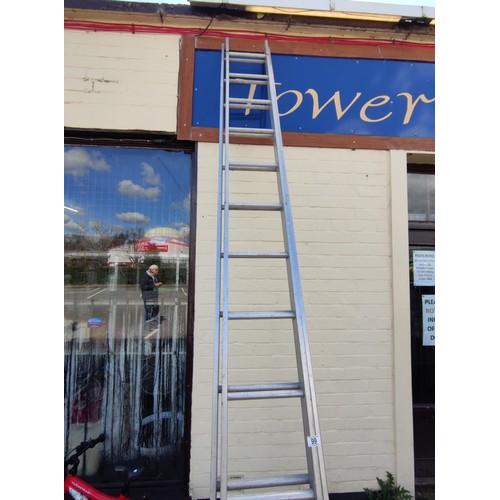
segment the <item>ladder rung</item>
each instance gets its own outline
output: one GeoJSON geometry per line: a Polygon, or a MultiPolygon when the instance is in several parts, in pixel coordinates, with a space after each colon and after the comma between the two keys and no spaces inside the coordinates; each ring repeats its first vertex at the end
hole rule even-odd
{"type": "Polygon", "coordinates": [[[234,98],[229,98],[229,103],[242,103],[259,104],[263,105],[265,104],[269,105],[272,102],[268,99],[260,99],[240,98],[236,98],[232,97],[234,98]]]}
{"type": "MultiPolygon", "coordinates": [[[[281,203],[229,203],[229,210],[253,210],[274,211],[278,211],[282,210],[283,206],[281,203]]],[[[224,209],[225,207],[223,204],[222,208],[224,209]]]]}
{"type": "MultiPolygon", "coordinates": [[[[228,312],[228,320],[237,320],[260,319],[278,319],[295,318],[295,312],[290,310],[281,311],[276,310],[272,311],[234,311],[228,312]]],[[[222,310],[220,313],[220,317],[224,316],[222,310]]]]}
{"type": "Polygon", "coordinates": [[[244,400],[267,399],[287,398],[304,397],[304,391],[299,389],[295,390],[279,390],[259,391],[237,392],[233,392],[228,395],[228,401],[244,400]]]}
{"type": "Polygon", "coordinates": [[[270,105],[254,104],[249,103],[249,104],[238,103],[234,103],[234,104],[230,103],[229,106],[230,109],[238,109],[259,110],[268,110],[270,109],[270,105]]]}
{"type": "Polygon", "coordinates": [[[229,108],[257,109],[264,109],[262,110],[270,109],[271,103],[270,99],[259,99],[237,98],[229,98],[229,108]]]}
{"type": "MultiPolygon", "coordinates": [[[[288,258],[289,256],[288,252],[229,252],[228,255],[229,258],[288,258]]],[[[224,258],[224,253],[221,253],[221,258],[224,258]]]]}
{"type": "Polygon", "coordinates": [[[257,488],[276,487],[303,484],[309,484],[309,478],[308,474],[293,474],[295,475],[278,476],[272,477],[228,480],[228,490],[250,489],[257,488]]]}
{"type": "Polygon", "coordinates": [[[260,64],[264,64],[265,62],[264,60],[252,59],[248,58],[244,58],[230,57],[229,60],[231,62],[240,62],[247,63],[260,64]]]}
{"type": "Polygon", "coordinates": [[[244,52],[232,51],[228,51],[229,56],[251,57],[259,58],[261,59],[265,59],[266,55],[264,53],[244,52]]]}
{"type": "Polygon", "coordinates": [[[265,64],[266,54],[257,53],[235,52],[228,52],[227,55],[230,62],[239,62],[257,64],[265,64]]]}
{"type": "MultiPolygon", "coordinates": [[[[299,382],[292,382],[290,383],[258,384],[232,386],[228,386],[228,400],[241,400],[264,399],[289,398],[296,397],[303,397],[305,392],[301,388],[299,382]]],[[[219,385],[219,393],[222,393],[222,387],[219,385]]]]}
{"type": "Polygon", "coordinates": [[[232,78],[228,80],[230,84],[248,84],[253,85],[251,84],[258,85],[267,85],[267,81],[261,80],[244,79],[240,78],[232,78]]]}
{"type": "Polygon", "coordinates": [[[307,490],[302,490],[287,492],[257,493],[259,494],[243,494],[231,495],[228,500],[294,500],[315,499],[315,494],[313,489],[309,489],[307,490]]]}
{"type": "Polygon", "coordinates": [[[269,78],[267,75],[258,75],[254,73],[229,73],[228,78],[223,81],[229,81],[229,83],[242,83],[252,85],[267,85],[269,78]]]}
{"type": "Polygon", "coordinates": [[[255,137],[270,136],[274,135],[274,129],[247,128],[233,127],[229,127],[227,130],[229,135],[236,136],[244,136],[255,137]]]}
{"type": "Polygon", "coordinates": [[[268,75],[257,74],[247,73],[231,73],[231,72],[228,74],[229,78],[238,78],[249,79],[266,80],[268,79],[268,75]]]}
{"type": "Polygon", "coordinates": [[[278,165],[275,163],[265,163],[243,162],[233,162],[229,164],[229,170],[252,171],[252,170],[259,171],[275,171],[278,169],[278,165]]]}
{"type": "MultiPolygon", "coordinates": [[[[301,387],[299,382],[280,382],[282,383],[259,384],[252,384],[234,385],[228,386],[228,393],[241,392],[273,391],[282,390],[297,390],[301,387]]],[[[222,388],[223,387],[219,386],[219,392],[222,392],[222,388]]]]}

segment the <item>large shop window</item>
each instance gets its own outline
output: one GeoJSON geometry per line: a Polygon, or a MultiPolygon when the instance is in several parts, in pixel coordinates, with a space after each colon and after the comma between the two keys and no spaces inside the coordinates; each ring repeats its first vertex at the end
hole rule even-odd
{"type": "Polygon", "coordinates": [[[117,462],[142,456],[149,456],[149,465],[143,480],[175,480],[184,478],[186,445],[185,440],[188,291],[190,225],[191,153],[183,151],[105,146],[65,145],[64,265],[65,373],[65,453],[84,439],[105,433],[107,441],[87,453],[78,473],[101,485],[122,481],[113,471],[117,462]],[[159,312],[152,321],[145,322],[146,307],[139,285],[141,278],[152,263],[159,267],[158,279],[165,284],[158,289],[159,312]]]}

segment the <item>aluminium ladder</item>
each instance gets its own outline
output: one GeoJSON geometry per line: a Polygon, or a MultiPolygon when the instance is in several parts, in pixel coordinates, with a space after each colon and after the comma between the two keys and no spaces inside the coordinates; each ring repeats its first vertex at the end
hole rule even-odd
{"type": "Polygon", "coordinates": [[[229,39],[221,46],[221,60],[218,201],[214,351],[210,499],[232,500],[255,499],[286,500],[305,499],[328,500],[328,495],[315,394],[295,240],[286,175],[274,77],[270,50],[266,39],[264,53],[229,51],[229,39]],[[230,477],[228,454],[228,403],[240,400],[271,399],[276,398],[299,398],[303,426],[305,456],[308,470],[304,473],[270,477],[244,479],[230,477]],[[228,368],[230,335],[229,325],[235,320],[292,319],[298,381],[260,384],[228,385],[228,368]],[[229,311],[229,259],[284,259],[286,263],[291,310],[267,311],[229,311]],[[235,252],[229,250],[229,217],[232,210],[280,211],[284,252],[235,252]],[[261,172],[275,172],[280,203],[242,203],[229,200],[229,171],[251,171],[257,176],[261,172]],[[230,136],[270,138],[274,144],[274,161],[263,162],[231,160],[229,153],[230,136]],[[230,109],[242,109],[267,113],[269,128],[232,127],[230,109]],[[242,85],[260,86],[268,98],[256,100],[251,93],[246,98],[234,97],[229,89],[242,85]],[[232,68],[251,68],[243,73],[232,68]]]}

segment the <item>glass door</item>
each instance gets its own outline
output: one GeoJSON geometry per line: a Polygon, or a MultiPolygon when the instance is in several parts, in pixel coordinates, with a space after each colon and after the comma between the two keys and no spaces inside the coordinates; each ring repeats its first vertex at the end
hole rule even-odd
{"type": "Polygon", "coordinates": [[[419,478],[435,478],[435,329],[435,301],[434,268],[434,247],[426,246],[410,245],[410,289],[411,323],[412,377],[415,475],[419,478]]]}
{"type": "Polygon", "coordinates": [[[435,245],[435,170],[433,162],[408,165],[408,198],[410,286],[412,380],[414,452],[415,474],[417,484],[433,483],[435,475],[435,306],[436,301],[435,290],[435,269],[434,265],[435,245]]]}

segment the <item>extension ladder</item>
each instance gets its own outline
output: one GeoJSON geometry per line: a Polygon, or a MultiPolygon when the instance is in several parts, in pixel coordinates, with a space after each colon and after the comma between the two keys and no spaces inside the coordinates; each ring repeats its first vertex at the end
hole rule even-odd
{"type": "Polygon", "coordinates": [[[232,500],[255,499],[289,500],[300,499],[328,500],[328,494],[313,379],[292,217],[286,174],[274,76],[270,51],[266,40],[264,53],[236,52],[229,50],[229,39],[221,47],[221,65],[218,200],[214,353],[214,367],[212,413],[212,433],[210,499],[232,500]],[[230,478],[228,458],[228,404],[242,400],[276,398],[299,398],[303,425],[305,457],[308,469],[305,473],[260,478],[230,478]],[[290,382],[273,382],[262,384],[228,385],[228,368],[230,336],[229,325],[235,320],[292,319],[298,380],[290,382]],[[285,259],[291,309],[268,311],[229,311],[229,260],[236,259],[285,259]],[[280,211],[283,232],[283,252],[235,252],[229,250],[229,217],[232,210],[280,211]],[[256,176],[263,172],[275,172],[280,203],[245,203],[229,200],[229,174],[233,171],[254,172],[256,176]],[[229,153],[230,137],[256,137],[272,139],[274,144],[274,161],[263,162],[232,160],[229,153]],[[271,123],[271,128],[230,126],[231,109],[240,109],[267,113],[267,123],[271,123]],[[254,98],[252,93],[245,97],[235,97],[231,89],[240,85],[261,86],[266,98],[254,98]],[[251,68],[242,72],[233,70],[235,63],[238,68],[251,68]]]}

